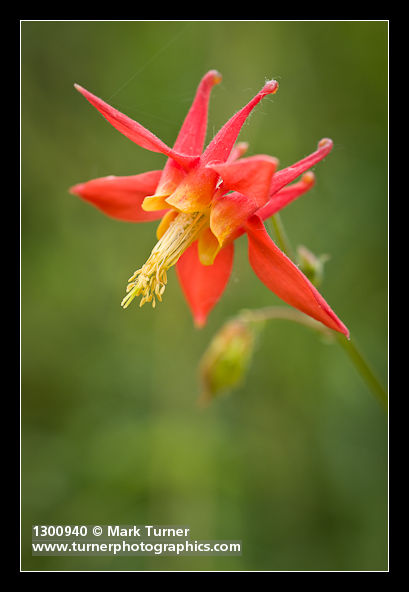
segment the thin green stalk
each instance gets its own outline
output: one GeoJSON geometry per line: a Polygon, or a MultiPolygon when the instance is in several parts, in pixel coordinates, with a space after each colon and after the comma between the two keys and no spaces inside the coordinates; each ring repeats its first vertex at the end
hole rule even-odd
{"type": "Polygon", "coordinates": [[[271,221],[276,237],[279,248],[287,255],[290,259],[295,260],[294,254],[291,247],[290,242],[285,231],[281,218],[280,214],[277,213],[271,216],[271,221]]]}
{"type": "Polygon", "coordinates": [[[341,346],[346,352],[354,365],[371,390],[378,398],[386,410],[388,409],[388,397],[386,391],[356,345],[351,339],[349,341],[344,335],[336,333],[337,340],[341,346]]]}
{"type": "MultiPolygon", "coordinates": [[[[280,312],[279,307],[272,307],[251,312],[255,320],[266,320],[274,318],[285,318],[289,320],[293,320],[301,323],[319,331],[325,335],[334,334],[338,342],[345,351],[353,364],[375,396],[376,396],[387,411],[388,408],[388,397],[386,391],[377,377],[363,356],[354,342],[350,338],[349,340],[342,334],[329,330],[319,323],[308,317],[304,318],[303,314],[296,311],[289,312],[282,310],[280,312]]],[[[295,260],[289,240],[286,233],[279,213],[275,213],[271,218],[278,245],[282,250],[290,259],[295,260]]]]}
{"type": "Polygon", "coordinates": [[[316,331],[329,340],[333,339],[333,331],[314,319],[295,309],[285,306],[271,306],[258,309],[240,311],[238,318],[246,322],[257,323],[262,323],[269,320],[280,319],[293,321],[303,325],[316,331]]]}
{"type": "Polygon", "coordinates": [[[329,342],[336,340],[347,353],[351,361],[372,392],[379,400],[386,410],[388,406],[388,399],[387,394],[381,383],[356,345],[351,339],[348,340],[344,335],[330,329],[325,326],[321,323],[298,311],[291,308],[280,306],[272,306],[254,310],[244,310],[237,316],[245,322],[260,323],[270,320],[281,319],[293,321],[312,329],[322,335],[329,342]]]}

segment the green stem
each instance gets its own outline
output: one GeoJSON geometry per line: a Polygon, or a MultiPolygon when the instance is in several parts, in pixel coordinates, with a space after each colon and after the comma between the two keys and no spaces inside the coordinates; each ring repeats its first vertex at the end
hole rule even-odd
{"type": "Polygon", "coordinates": [[[279,213],[275,213],[271,218],[272,225],[274,230],[279,248],[291,259],[294,260],[294,255],[288,238],[286,233],[279,213]]]}
{"type": "Polygon", "coordinates": [[[344,335],[336,333],[336,336],[339,343],[346,352],[354,365],[371,390],[378,398],[386,410],[388,409],[388,397],[386,391],[375,374],[372,370],[354,342],[352,340],[348,340],[344,335]]]}
{"type": "Polygon", "coordinates": [[[336,339],[341,346],[347,353],[351,361],[372,392],[379,400],[386,410],[388,406],[388,399],[387,394],[381,383],[363,356],[354,342],[343,335],[328,328],[321,323],[295,309],[281,306],[272,306],[254,310],[244,310],[237,316],[245,322],[260,323],[270,320],[279,319],[294,321],[318,332],[329,341],[336,339]]]}
{"type": "MultiPolygon", "coordinates": [[[[280,310],[281,307],[270,307],[257,311],[253,311],[252,316],[254,320],[266,320],[274,318],[284,318],[299,322],[311,328],[316,329],[325,335],[335,334],[337,340],[343,349],[344,349],[357,370],[373,393],[379,400],[387,411],[388,405],[388,397],[386,391],[377,377],[357,347],[351,339],[348,339],[342,334],[329,330],[319,323],[297,311],[291,311],[280,310]]],[[[290,259],[295,260],[289,240],[287,236],[279,213],[275,213],[271,218],[278,245],[282,250],[290,259]]]]}
{"type": "Polygon", "coordinates": [[[269,320],[280,319],[293,321],[303,325],[316,331],[325,337],[331,339],[333,336],[333,331],[314,319],[295,309],[284,306],[271,306],[253,310],[244,310],[239,313],[238,318],[246,322],[257,323],[261,323],[269,320]]]}

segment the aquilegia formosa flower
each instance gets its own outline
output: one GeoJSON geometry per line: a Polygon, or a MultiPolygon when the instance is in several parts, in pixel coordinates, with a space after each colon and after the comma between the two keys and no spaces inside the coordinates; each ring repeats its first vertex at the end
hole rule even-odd
{"type": "Polygon", "coordinates": [[[167,282],[167,271],[175,265],[178,277],[197,326],[203,326],[209,313],[224,291],[232,269],[234,242],[243,233],[247,233],[250,264],[261,281],[281,299],[327,326],[348,335],[348,331],[316,289],[298,268],[275,244],[266,232],[263,221],[311,188],[314,183],[314,175],[309,169],[325,157],[332,149],[332,140],[321,139],[315,152],[291,166],[277,171],[278,159],[265,155],[242,157],[248,146],[244,143],[235,143],[241,128],[253,108],[266,96],[276,92],[279,84],[274,80],[268,81],[252,100],[233,116],[220,130],[202,153],[206,133],[208,104],[211,88],[222,80],[218,71],[211,70],[201,80],[194,99],[173,147],[169,147],[146,128],[115,109],[79,85],[74,86],[115,128],[142,148],[161,153],[168,157],[164,169],[130,176],[107,176],[76,185],[69,190],[114,218],[132,222],[142,222],[161,219],[157,231],[158,241],[145,264],[130,277],[122,305],[125,309],[135,297],[141,296],[140,306],[147,302],[161,301],[167,282]]]}

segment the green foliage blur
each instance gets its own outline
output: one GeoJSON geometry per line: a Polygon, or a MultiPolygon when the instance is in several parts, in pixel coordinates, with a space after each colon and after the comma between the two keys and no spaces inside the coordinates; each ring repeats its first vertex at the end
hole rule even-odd
{"type": "Polygon", "coordinates": [[[154,245],[156,222],[136,225],[112,220],[68,192],[71,185],[99,176],[134,174],[163,167],[164,156],[143,150],[116,131],[72,87],[77,82],[139,122],[171,146],[205,71],[219,69],[224,79],[212,92],[207,140],[272,77],[280,81],[279,91],[256,108],[238,138],[250,144],[248,155],[263,153],[278,157],[282,168],[314,151],[321,137],[333,138],[334,150],[316,169],[316,187],[281,213],[291,244],[301,244],[317,254],[329,254],[320,291],[345,324],[385,385],[387,381],[388,105],[388,22],[382,21],[25,21],[21,23],[21,135],[22,423],[22,569],[35,571],[172,570],[236,571],[387,570],[387,417],[345,354],[337,345],[328,345],[306,328],[283,320],[267,324],[257,346],[247,378],[236,391],[203,409],[199,405],[198,362],[218,328],[238,311],[281,303],[255,276],[248,262],[245,236],[237,244],[233,274],[224,295],[202,330],[195,329],[175,274],[170,272],[163,303],[156,308],[120,307],[128,277],[145,261],[154,245]],[[188,525],[195,540],[242,540],[242,557],[31,557],[31,526],[35,524],[127,524],[188,525]]]}

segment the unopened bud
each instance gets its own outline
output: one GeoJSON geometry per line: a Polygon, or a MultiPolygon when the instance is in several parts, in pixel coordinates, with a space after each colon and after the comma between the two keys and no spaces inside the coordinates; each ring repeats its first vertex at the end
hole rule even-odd
{"type": "Polygon", "coordinates": [[[202,385],[201,403],[206,403],[223,393],[233,389],[241,383],[246,373],[250,363],[254,347],[256,331],[256,325],[235,319],[226,323],[213,338],[202,358],[199,368],[200,378],[202,385]]]}
{"type": "Polygon", "coordinates": [[[297,247],[297,263],[299,268],[311,282],[314,286],[318,287],[322,283],[324,272],[324,263],[329,259],[329,255],[323,255],[317,256],[305,247],[301,245],[297,247]]]}

